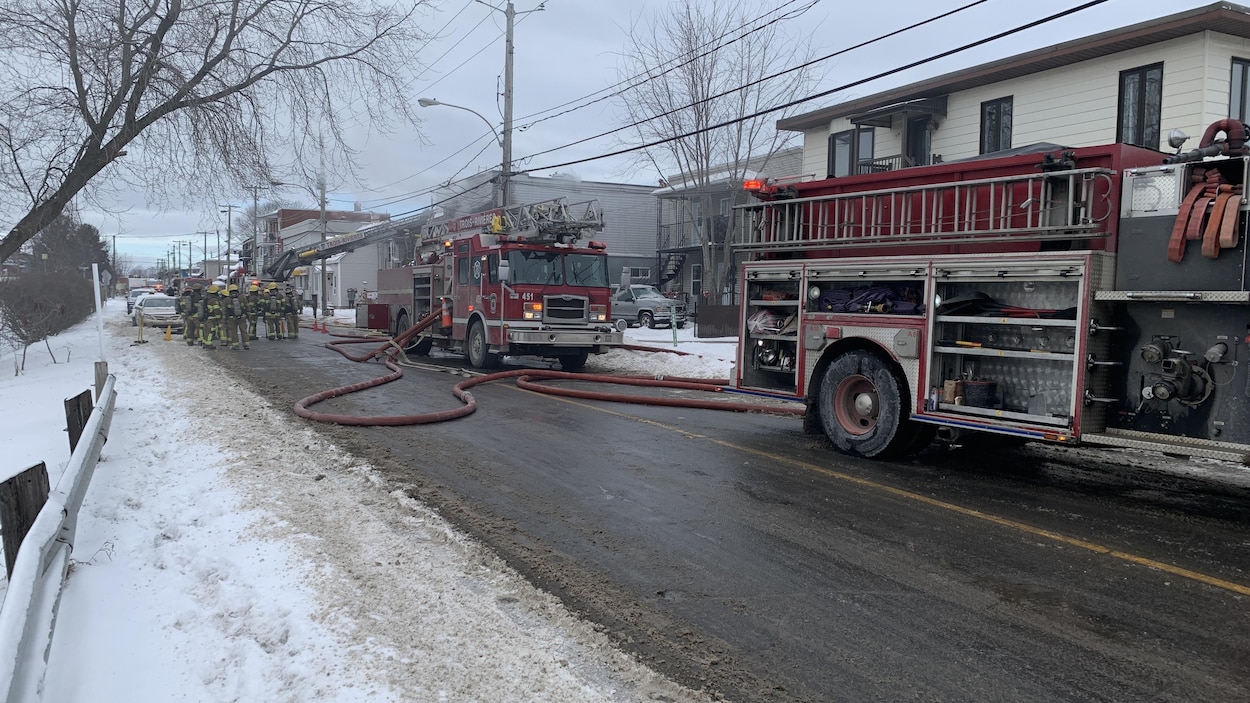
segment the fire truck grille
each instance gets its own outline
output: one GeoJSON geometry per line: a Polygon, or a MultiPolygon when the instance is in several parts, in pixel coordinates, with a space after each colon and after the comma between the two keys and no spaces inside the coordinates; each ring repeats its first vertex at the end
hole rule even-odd
{"type": "Polygon", "coordinates": [[[570,296],[546,296],[544,302],[544,320],[551,323],[584,323],[588,321],[588,299],[584,297],[570,296]]]}

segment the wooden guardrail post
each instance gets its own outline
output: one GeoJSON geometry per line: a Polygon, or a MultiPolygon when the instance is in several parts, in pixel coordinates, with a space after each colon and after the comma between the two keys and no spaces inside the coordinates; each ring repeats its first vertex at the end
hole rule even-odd
{"type": "Polygon", "coordinates": [[[64,405],[71,452],[75,450],[84,428],[92,412],[93,406],[91,390],[86,390],[76,396],[64,399],[64,405]]]}
{"type": "Polygon", "coordinates": [[[0,533],[2,537],[7,576],[11,576],[22,542],[48,498],[50,487],[46,465],[42,461],[0,484],[0,533]]]}

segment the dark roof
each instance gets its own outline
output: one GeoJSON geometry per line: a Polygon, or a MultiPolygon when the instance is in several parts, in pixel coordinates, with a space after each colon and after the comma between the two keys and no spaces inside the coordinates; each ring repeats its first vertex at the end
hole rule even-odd
{"type": "Polygon", "coordinates": [[[906,101],[943,95],[1061,67],[1205,31],[1213,31],[1250,39],[1250,8],[1228,2],[1221,2],[1097,34],[953,72],[868,96],[777,121],[778,130],[799,131],[823,125],[831,120],[906,101]]]}

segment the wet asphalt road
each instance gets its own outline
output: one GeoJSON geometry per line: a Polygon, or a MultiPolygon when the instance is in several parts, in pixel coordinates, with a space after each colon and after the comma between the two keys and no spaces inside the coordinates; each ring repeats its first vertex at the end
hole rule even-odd
{"type": "MultiPolygon", "coordinates": [[[[859,461],[835,455],[821,437],[802,435],[798,418],[564,399],[527,392],[504,380],[475,388],[479,412],[451,423],[397,428],[318,426],[493,549],[525,576],[607,630],[623,647],[678,681],[739,701],[1229,701],[1250,699],[1250,490],[1090,461],[1077,451],[1062,459],[1029,449],[934,454],[906,464],[859,461]]],[[[305,330],[299,342],[255,342],[251,353],[214,352],[213,358],[286,407],[301,396],[383,374],[380,364],[354,364],[319,345],[328,337],[305,330]]],[[[450,374],[410,370],[398,382],[315,406],[324,413],[397,414],[457,408],[450,374]]]]}

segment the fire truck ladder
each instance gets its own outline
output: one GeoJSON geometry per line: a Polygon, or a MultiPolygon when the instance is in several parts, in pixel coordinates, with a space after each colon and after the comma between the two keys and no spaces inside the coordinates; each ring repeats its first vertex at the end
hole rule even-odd
{"type": "Polygon", "coordinates": [[[1114,192],[1111,169],[1089,168],[1044,173],[770,201],[745,207],[745,239],[737,249],[777,251],[868,246],[1106,237],[1113,206],[1109,199],[1114,192]]]}
{"type": "Polygon", "coordinates": [[[600,231],[604,228],[602,208],[596,199],[570,205],[564,197],[551,200],[505,208],[502,215],[503,233],[527,239],[550,239],[557,242],[568,243],[575,241],[590,231],[600,231]],[[578,216],[572,214],[578,211],[583,213],[578,216]]]}

